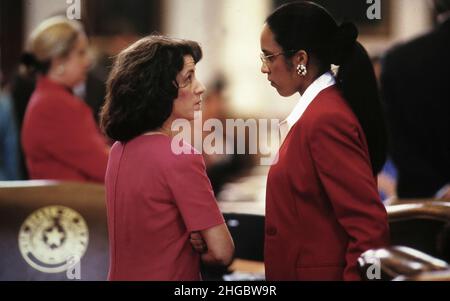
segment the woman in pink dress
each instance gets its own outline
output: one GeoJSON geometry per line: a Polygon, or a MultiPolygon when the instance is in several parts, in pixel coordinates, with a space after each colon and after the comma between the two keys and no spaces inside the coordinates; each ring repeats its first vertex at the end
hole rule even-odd
{"type": "Polygon", "coordinates": [[[170,39],[162,36],[150,36],[140,40],[118,55],[108,81],[106,101],[101,114],[101,124],[105,133],[115,141],[110,154],[106,176],[107,207],[110,242],[110,280],[200,280],[200,259],[207,263],[227,265],[231,262],[234,250],[234,245],[221,213],[218,208],[205,168],[202,156],[189,145],[182,146],[190,149],[190,154],[177,154],[172,148],[172,122],[177,119],[193,120],[195,112],[200,110],[201,96],[205,89],[195,76],[195,66],[202,56],[201,48],[196,42],[170,39]],[[199,244],[192,243],[198,238],[199,244]]]}

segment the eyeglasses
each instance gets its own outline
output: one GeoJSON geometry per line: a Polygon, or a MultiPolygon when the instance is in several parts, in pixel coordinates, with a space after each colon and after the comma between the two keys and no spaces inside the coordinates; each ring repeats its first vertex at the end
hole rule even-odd
{"type": "Polygon", "coordinates": [[[273,58],[278,57],[276,56],[283,55],[289,53],[291,53],[296,51],[298,50],[289,50],[287,51],[279,52],[274,54],[266,55],[263,53],[260,54],[260,58],[263,64],[265,64],[267,67],[273,60],[273,58]]]}

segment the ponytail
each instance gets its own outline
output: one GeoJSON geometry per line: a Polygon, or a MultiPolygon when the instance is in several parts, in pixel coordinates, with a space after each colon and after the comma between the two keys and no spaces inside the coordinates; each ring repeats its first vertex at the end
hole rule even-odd
{"type": "Polygon", "coordinates": [[[24,52],[21,57],[20,62],[20,75],[26,77],[30,78],[34,78],[36,74],[40,73],[42,74],[46,74],[50,66],[50,62],[49,61],[45,62],[40,62],[35,56],[35,55],[29,52],[24,52]]]}
{"type": "Polygon", "coordinates": [[[387,142],[387,134],[379,94],[377,83],[372,63],[366,50],[356,39],[358,33],[356,27],[350,23],[345,23],[340,26],[335,40],[336,44],[335,54],[332,62],[340,67],[337,76],[337,85],[349,105],[361,124],[367,140],[373,172],[375,175],[380,172],[386,160],[387,142]]]}

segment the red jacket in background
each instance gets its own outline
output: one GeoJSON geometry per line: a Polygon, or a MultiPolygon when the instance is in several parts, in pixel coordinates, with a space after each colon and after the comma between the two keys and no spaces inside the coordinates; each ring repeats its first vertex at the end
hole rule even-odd
{"type": "Polygon", "coordinates": [[[25,114],[21,139],[29,174],[31,179],[46,179],[80,181],[103,183],[108,159],[108,147],[104,138],[100,133],[92,115],[91,110],[85,102],[71,93],[67,88],[43,76],[38,81],[35,91],[32,95],[25,114]]]}
{"type": "Polygon", "coordinates": [[[334,85],[320,92],[306,110],[298,122],[293,126],[280,149],[278,162],[272,166],[268,175],[266,205],[265,263],[267,280],[359,280],[360,276],[357,266],[357,260],[361,253],[371,248],[384,247],[388,245],[389,233],[386,210],[378,195],[376,181],[372,171],[366,139],[363,131],[357,119],[334,85]]]}

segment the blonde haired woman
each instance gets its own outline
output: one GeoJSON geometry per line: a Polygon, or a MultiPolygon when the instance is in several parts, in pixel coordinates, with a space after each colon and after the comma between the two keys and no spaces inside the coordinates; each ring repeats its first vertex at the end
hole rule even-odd
{"type": "Polygon", "coordinates": [[[28,72],[37,75],[37,84],[28,104],[24,119],[22,130],[22,143],[30,179],[48,179],[99,182],[103,183],[108,156],[108,148],[105,140],[97,128],[90,109],[86,103],[71,93],[73,88],[84,81],[90,64],[88,56],[88,40],[81,25],[77,22],[68,20],[62,17],[54,17],[43,22],[33,31],[28,42],[27,51],[23,56],[23,62],[28,72]]]}

